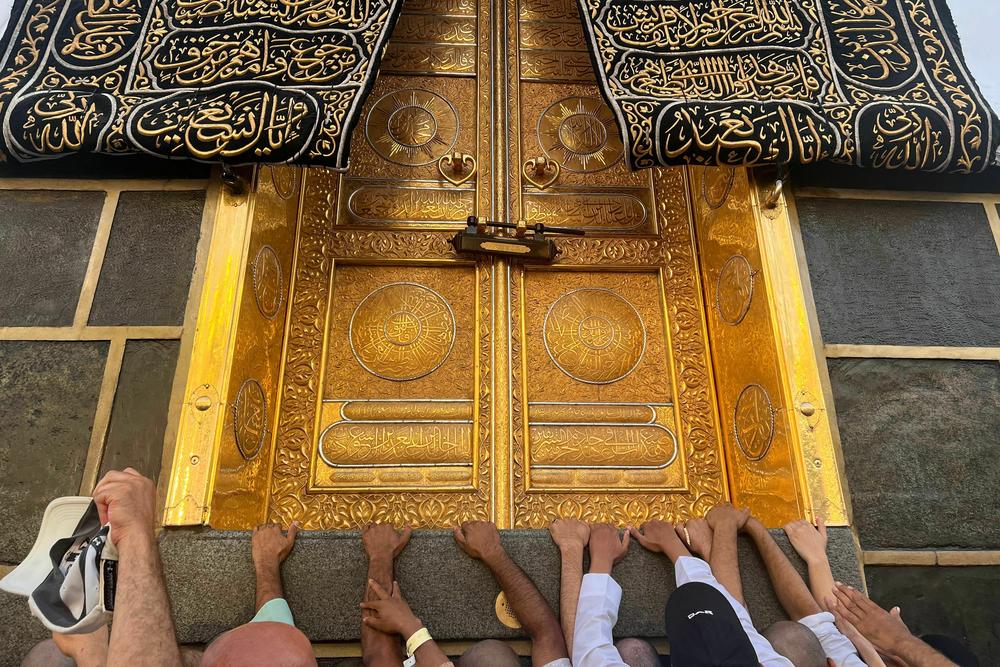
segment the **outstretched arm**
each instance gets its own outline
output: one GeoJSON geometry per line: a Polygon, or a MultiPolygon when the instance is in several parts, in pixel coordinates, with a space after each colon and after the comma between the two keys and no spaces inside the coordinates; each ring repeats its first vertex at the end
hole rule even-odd
{"type": "Polygon", "coordinates": [[[292,550],[298,529],[298,523],[293,521],[286,535],[278,524],[263,524],[254,529],[251,542],[252,556],[256,577],[255,596],[255,610],[259,611],[267,602],[284,597],[280,566],[292,550]]]}
{"type": "Polygon", "coordinates": [[[691,553],[682,541],[673,524],[658,520],[654,520],[643,524],[641,531],[634,527],[629,527],[630,534],[645,548],[653,552],[665,554],[675,565],[681,557],[690,557],[691,553]]]}
{"type": "Polygon", "coordinates": [[[821,610],[802,578],[766,528],[757,518],[750,516],[745,524],[744,530],[756,544],[778,599],[785,611],[791,619],[797,621],[805,617],[820,613],[821,610]]]}
{"type": "Polygon", "coordinates": [[[583,554],[589,539],[590,529],[589,525],[577,519],[558,519],[550,525],[549,532],[560,551],[561,559],[560,594],[560,621],[567,648],[572,647],[577,608],[583,576],[583,554]]]}
{"type": "Polygon", "coordinates": [[[846,585],[838,583],[835,587],[833,597],[826,602],[839,623],[846,621],[851,624],[883,654],[897,658],[910,667],[955,667],[954,663],[912,634],[898,615],[887,612],[863,594],[846,585]]]}
{"type": "MultiPolygon", "coordinates": [[[[384,591],[392,591],[394,579],[394,560],[405,547],[412,531],[407,526],[400,534],[390,525],[378,524],[370,526],[363,531],[362,538],[364,548],[369,560],[368,578],[363,597],[363,602],[371,602],[375,597],[372,581],[384,591]]],[[[374,613],[364,608],[362,615],[361,641],[364,665],[379,667],[390,665],[399,665],[404,659],[398,638],[392,634],[387,634],[366,621],[374,613]]]]}
{"type": "Polygon", "coordinates": [[[539,667],[558,659],[568,657],[565,641],[560,624],[548,603],[525,573],[507,554],[502,547],[496,526],[491,522],[475,521],[465,523],[454,529],[455,538],[462,550],[471,556],[481,560],[491,571],[504,593],[513,611],[532,641],[532,664],[539,667]]]}
{"type": "Polygon", "coordinates": [[[131,468],[108,472],[95,489],[93,496],[102,524],[111,523],[111,536],[119,555],[115,609],[116,613],[111,628],[107,665],[128,667],[157,666],[181,666],[181,659],[175,636],[170,604],[163,576],[161,560],[154,534],[155,484],[131,468]]]}
{"type": "Polygon", "coordinates": [[[727,503],[714,507],[705,518],[713,531],[713,539],[709,563],[713,574],[717,580],[730,594],[738,602],[745,607],[739,565],[736,539],[739,531],[745,524],[749,515],[748,510],[738,510],[727,503]]]}
{"type": "Polygon", "coordinates": [[[630,534],[627,530],[621,538],[617,528],[608,524],[595,524],[591,526],[589,541],[590,559],[590,573],[583,578],[578,605],[572,649],[572,664],[576,667],[627,667],[614,644],[612,631],[616,621],[623,591],[610,575],[615,564],[627,555],[630,534]]]}

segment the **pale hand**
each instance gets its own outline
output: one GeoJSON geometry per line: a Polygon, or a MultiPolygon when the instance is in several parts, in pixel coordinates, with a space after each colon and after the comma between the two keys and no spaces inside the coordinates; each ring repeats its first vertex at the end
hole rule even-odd
{"type": "Polygon", "coordinates": [[[403,550],[409,541],[412,531],[411,527],[406,526],[398,533],[393,526],[386,524],[374,524],[367,527],[362,533],[362,540],[365,551],[369,559],[384,557],[395,559],[403,550]]]}
{"type": "Polygon", "coordinates": [[[552,522],[549,527],[549,531],[553,541],[560,549],[564,549],[576,547],[581,550],[586,547],[590,534],[590,526],[586,523],[577,519],[571,518],[565,519],[558,519],[552,522]]]}
{"type": "Polygon", "coordinates": [[[264,524],[254,529],[252,536],[252,556],[254,564],[280,564],[286,559],[293,547],[298,528],[298,523],[293,521],[286,534],[278,524],[264,524]]]}
{"type": "Polygon", "coordinates": [[[111,541],[120,546],[145,540],[151,545],[154,541],[155,511],[155,483],[132,468],[127,468],[123,471],[109,471],[94,488],[93,496],[102,525],[111,523],[111,541]]]}
{"type": "Polygon", "coordinates": [[[494,523],[485,521],[470,521],[454,528],[454,536],[461,549],[471,557],[486,561],[494,557],[504,553],[500,540],[499,533],[494,523]]]}
{"type": "Polygon", "coordinates": [[[802,559],[808,563],[813,562],[820,562],[827,558],[827,547],[828,541],[826,525],[824,519],[818,518],[816,527],[804,520],[793,521],[785,526],[784,530],[791,544],[802,559]]]}
{"type": "Polygon", "coordinates": [[[400,592],[398,582],[393,582],[392,593],[386,592],[374,579],[369,579],[368,585],[372,593],[371,599],[360,604],[361,609],[370,613],[363,618],[364,623],[383,633],[400,635],[405,639],[421,628],[422,624],[412,611],[400,592]]]}

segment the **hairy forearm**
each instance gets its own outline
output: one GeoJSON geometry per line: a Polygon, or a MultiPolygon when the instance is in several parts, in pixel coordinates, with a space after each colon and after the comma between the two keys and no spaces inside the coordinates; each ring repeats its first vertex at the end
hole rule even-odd
{"type": "Polygon", "coordinates": [[[719,582],[741,605],[745,606],[739,567],[736,539],[737,533],[736,525],[725,523],[720,523],[714,527],[711,555],[709,563],[713,574],[719,582]]]}
{"type": "Polygon", "coordinates": [[[114,618],[111,629],[107,663],[108,667],[181,666],[181,659],[175,636],[170,604],[163,576],[161,561],[155,539],[140,537],[127,544],[123,541],[118,544],[119,559],[114,618]]]}
{"type": "Polygon", "coordinates": [[[272,600],[283,597],[283,590],[280,572],[280,564],[276,562],[269,565],[255,565],[256,587],[255,611],[259,611],[263,605],[272,600]]]}
{"type": "Polygon", "coordinates": [[[512,609],[528,635],[534,640],[546,633],[561,633],[561,628],[548,603],[525,573],[503,550],[484,560],[502,589],[512,609]]]}
{"type": "Polygon", "coordinates": [[[793,621],[821,612],[819,607],[805,583],[786,555],[777,544],[767,529],[758,520],[747,524],[747,532],[757,547],[769,576],[774,590],[783,608],[793,621]]]}
{"type": "Polygon", "coordinates": [[[915,636],[912,636],[904,641],[898,643],[892,647],[891,653],[900,659],[909,667],[955,667],[955,663],[915,636]]]}
{"type": "MultiPolygon", "coordinates": [[[[382,632],[363,622],[361,628],[361,638],[363,658],[366,664],[381,664],[388,660],[402,661],[402,653],[398,639],[391,635],[382,632]]],[[[383,590],[392,591],[394,576],[392,553],[387,554],[375,554],[369,560],[368,577],[365,582],[363,601],[370,601],[374,596],[367,580],[374,580],[383,590]]],[[[371,612],[363,611],[362,616],[369,616],[371,612]]]]}
{"type": "Polygon", "coordinates": [[[583,546],[572,545],[560,548],[561,558],[560,594],[560,621],[567,646],[572,646],[576,617],[576,613],[583,576],[583,546]]]}
{"type": "Polygon", "coordinates": [[[449,661],[448,657],[444,653],[435,642],[433,640],[425,642],[414,654],[416,658],[418,667],[440,667],[449,661]]]}

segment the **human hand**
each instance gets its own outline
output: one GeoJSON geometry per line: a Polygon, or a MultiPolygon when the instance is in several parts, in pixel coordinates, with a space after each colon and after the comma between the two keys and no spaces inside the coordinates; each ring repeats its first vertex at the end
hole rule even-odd
{"type": "Polygon", "coordinates": [[[470,521],[454,528],[455,538],[462,550],[471,557],[488,562],[505,553],[501,544],[499,533],[494,523],[486,521],[470,521]]]}
{"type": "Polygon", "coordinates": [[[411,527],[406,526],[399,532],[392,526],[388,524],[371,524],[362,531],[362,541],[366,554],[370,560],[381,558],[395,559],[403,550],[409,541],[412,531],[411,527]]]}
{"type": "Polygon", "coordinates": [[[706,520],[711,528],[715,531],[725,527],[731,527],[737,531],[741,530],[745,526],[750,515],[748,508],[738,509],[729,503],[722,503],[712,508],[706,516],[706,520]]]}
{"type": "Polygon", "coordinates": [[[573,518],[554,520],[549,526],[550,535],[554,543],[562,550],[577,548],[581,551],[587,545],[590,534],[590,527],[586,522],[573,518]]]}
{"type": "Polygon", "coordinates": [[[589,546],[591,563],[590,572],[610,574],[614,564],[623,559],[627,553],[629,544],[630,534],[629,530],[624,531],[623,535],[619,537],[619,529],[609,524],[593,524],[590,531],[589,546]]]}
{"type": "Polygon", "coordinates": [[[824,562],[827,558],[827,551],[828,537],[825,522],[822,518],[818,518],[816,527],[804,520],[793,521],[785,526],[784,530],[795,550],[806,563],[824,562]]]}
{"type": "Polygon", "coordinates": [[[109,471],[94,488],[93,496],[102,525],[111,524],[111,541],[120,548],[135,545],[151,545],[155,543],[154,531],[155,525],[155,485],[153,481],[143,476],[134,469],[130,467],[122,471],[109,471]]]}
{"type": "Polygon", "coordinates": [[[838,625],[846,621],[856,628],[859,633],[873,644],[880,653],[895,655],[900,644],[914,638],[900,617],[897,607],[890,614],[862,593],[850,587],[838,582],[833,590],[834,596],[827,600],[829,610],[834,616],[838,625]]]}
{"type": "Polygon", "coordinates": [[[391,594],[387,592],[373,579],[369,579],[368,584],[372,594],[370,599],[360,604],[361,609],[369,613],[362,618],[364,623],[383,633],[401,635],[404,639],[409,637],[423,626],[421,622],[414,614],[400,592],[398,582],[393,582],[391,594]]]}
{"type": "Polygon", "coordinates": [[[298,529],[298,522],[292,522],[286,535],[278,524],[263,524],[255,528],[252,535],[251,549],[253,562],[257,566],[276,566],[283,562],[292,550],[298,529]]]}
{"type": "Polygon", "coordinates": [[[678,526],[679,530],[683,531],[688,545],[692,552],[699,555],[703,560],[708,561],[710,557],[713,538],[713,530],[705,518],[695,518],[687,521],[682,527],[678,526]]]}
{"type": "Polygon", "coordinates": [[[668,554],[675,545],[683,547],[683,540],[678,534],[673,524],[659,520],[653,520],[645,523],[641,526],[641,530],[634,527],[629,527],[628,532],[633,537],[645,548],[653,552],[668,554]]]}

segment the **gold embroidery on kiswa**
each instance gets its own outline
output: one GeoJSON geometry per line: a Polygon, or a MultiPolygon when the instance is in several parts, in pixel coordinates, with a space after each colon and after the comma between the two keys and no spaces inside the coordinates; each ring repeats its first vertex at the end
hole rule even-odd
{"type": "Polygon", "coordinates": [[[145,153],[163,157],[236,162],[310,162],[344,168],[347,162],[345,128],[352,127],[370,86],[402,0],[88,0],[84,2],[27,0],[14,13],[0,72],[0,108],[5,109],[2,149],[20,162],[79,152],[114,153],[145,153]]]}
{"type": "Polygon", "coordinates": [[[623,126],[627,162],[634,168],[676,164],[737,165],[833,162],[880,168],[965,173],[982,171],[991,165],[1000,140],[1000,121],[983,100],[962,64],[951,22],[936,9],[942,0],[700,0],[680,3],[669,0],[581,0],[588,47],[598,65],[597,78],[623,126]]]}

